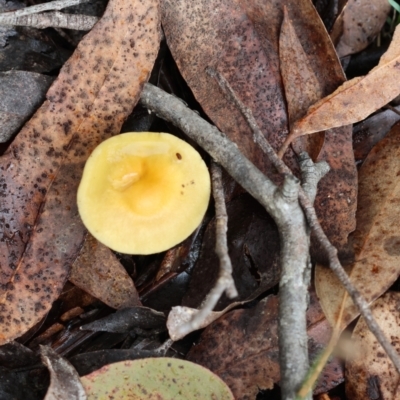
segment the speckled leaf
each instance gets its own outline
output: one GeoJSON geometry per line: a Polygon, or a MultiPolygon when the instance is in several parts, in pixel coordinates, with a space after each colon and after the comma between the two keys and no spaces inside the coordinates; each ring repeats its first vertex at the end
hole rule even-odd
{"type": "MultiPolygon", "coordinates": [[[[395,400],[400,398],[400,393],[399,376],[393,364],[383,349],[367,326],[364,319],[360,318],[353,332],[352,337],[354,344],[352,347],[356,349],[354,357],[349,357],[346,363],[346,394],[348,399],[361,400],[373,400],[377,399],[386,400],[395,400]]],[[[400,353],[400,293],[388,292],[374,303],[371,308],[372,313],[381,328],[396,350],[400,353]]]]}
{"type": "Polygon", "coordinates": [[[76,204],[76,191],[85,161],[95,146],[104,139],[119,132],[121,125],[139,98],[141,88],[148,77],[157,54],[160,39],[158,9],[158,2],[154,0],[139,1],[111,0],[103,18],[81,42],[47,94],[47,100],[26,125],[1,159],[0,194],[1,198],[0,217],[0,322],[0,344],[18,337],[43,317],[61,290],[82,242],[85,231],[78,215],[76,204]]]}
{"type": "MultiPolygon", "coordinates": [[[[223,74],[240,98],[252,111],[260,127],[271,144],[277,151],[288,133],[288,123],[282,83],[279,68],[279,36],[283,15],[283,5],[287,7],[295,29],[311,67],[322,89],[322,96],[328,95],[345,80],[335,51],[323,25],[310,1],[278,0],[271,1],[253,0],[219,0],[196,2],[189,0],[165,0],[162,4],[162,20],[168,44],[180,70],[204,110],[218,127],[237,143],[242,152],[262,170],[275,179],[270,164],[252,139],[252,135],[242,116],[233,103],[225,96],[215,80],[204,72],[209,65],[223,74]]],[[[326,160],[333,168],[320,183],[316,203],[317,212],[325,230],[332,242],[342,250],[347,240],[348,233],[355,229],[354,219],[356,203],[356,173],[351,144],[351,129],[347,127],[326,132],[322,147],[317,154],[317,160],[326,160]]],[[[290,149],[284,156],[285,162],[297,172],[297,162],[294,152],[290,149]]]]}
{"type": "MultiPolygon", "coordinates": [[[[373,148],[361,167],[359,174],[359,206],[357,212],[357,230],[349,237],[354,246],[355,256],[355,263],[348,268],[351,273],[351,280],[368,302],[372,302],[388,289],[398,277],[400,273],[400,236],[399,232],[400,220],[400,126],[398,122],[393,128],[389,134],[373,148]]],[[[323,309],[328,321],[333,325],[337,319],[344,291],[341,285],[328,268],[318,266],[316,270],[315,286],[323,309]]],[[[357,316],[358,312],[349,297],[344,308],[342,323],[343,328],[357,316]]]]}
{"type": "MultiPolygon", "coordinates": [[[[272,388],[274,383],[278,383],[280,378],[278,344],[278,298],[274,296],[268,296],[252,308],[232,311],[226,314],[213,323],[204,331],[198,344],[192,347],[187,356],[189,360],[200,364],[211,370],[223,379],[228,385],[237,399],[246,400],[255,399],[260,389],[272,388]]],[[[330,334],[329,325],[323,315],[313,294],[307,316],[310,355],[312,359],[320,353],[328,341],[330,334]]],[[[343,373],[338,360],[334,359],[324,368],[323,377],[318,384],[315,393],[319,393],[329,390],[343,380],[343,373]]]]}
{"type": "Polygon", "coordinates": [[[117,309],[125,307],[141,306],[138,293],[132,279],[110,249],[99,242],[92,236],[88,233],[84,245],[72,266],[69,279],[72,283],[89,293],[111,307],[117,309]]]}
{"type": "Polygon", "coordinates": [[[232,393],[224,382],[210,371],[196,364],[186,361],[173,358],[151,358],[132,361],[126,361],[108,365],[80,379],[86,391],[88,400],[111,398],[118,400],[133,399],[148,400],[152,399],[169,400],[205,399],[234,400],[232,393]]]}
{"type": "Polygon", "coordinates": [[[390,3],[386,0],[349,0],[332,28],[333,31],[340,29],[342,32],[336,46],[337,54],[341,57],[359,52],[368,46],[380,32],[384,24],[391,9],[390,3]]]}
{"type": "MultiPolygon", "coordinates": [[[[308,108],[317,101],[322,98],[322,88],[308,60],[308,58],[296,33],[286,7],[284,7],[284,14],[279,41],[279,47],[280,69],[284,86],[290,128],[294,122],[306,114],[308,108]],[[296,68],[292,68],[295,64],[296,68]]],[[[311,156],[314,160],[318,155],[324,140],[323,133],[299,138],[292,145],[297,155],[303,151],[312,150],[311,156]],[[311,142],[307,143],[308,138],[311,142]]]]}
{"type": "Polygon", "coordinates": [[[331,94],[310,107],[306,116],[296,122],[293,128],[293,134],[295,137],[358,122],[364,119],[368,116],[388,103],[400,94],[400,88],[398,84],[400,77],[400,26],[398,26],[394,33],[392,41],[388,49],[381,58],[379,64],[366,75],[362,77],[358,77],[346,82],[331,94]]]}
{"type": "Polygon", "coordinates": [[[41,346],[40,350],[43,363],[46,365],[50,372],[51,382],[44,400],[86,400],[87,398],[78,374],[71,364],[66,360],[57,354],[51,347],[41,346]]]}

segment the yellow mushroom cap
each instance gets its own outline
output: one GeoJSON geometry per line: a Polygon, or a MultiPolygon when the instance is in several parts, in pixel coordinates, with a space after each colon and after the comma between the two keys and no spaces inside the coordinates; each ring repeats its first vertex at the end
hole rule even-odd
{"type": "Polygon", "coordinates": [[[179,138],[166,133],[134,132],[115,136],[101,143],[93,152],[86,163],[77,195],[78,209],[83,222],[91,234],[98,240],[115,251],[130,254],[151,254],[167,250],[187,238],[201,222],[208,206],[210,195],[210,178],[208,170],[199,153],[191,146],[179,138]]]}

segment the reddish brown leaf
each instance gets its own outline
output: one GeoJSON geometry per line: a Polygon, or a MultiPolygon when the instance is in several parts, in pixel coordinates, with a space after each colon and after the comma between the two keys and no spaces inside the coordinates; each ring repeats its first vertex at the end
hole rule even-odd
{"type": "MultiPolygon", "coordinates": [[[[353,332],[352,337],[354,341],[353,347],[356,351],[355,357],[350,357],[346,363],[346,393],[348,399],[366,400],[381,399],[394,400],[400,398],[400,387],[399,376],[394,366],[375,337],[368,328],[363,318],[360,318],[353,332]]],[[[396,350],[400,353],[400,317],[399,313],[400,307],[400,293],[388,292],[374,303],[371,310],[377,322],[396,350]]]]}
{"type": "MultiPolygon", "coordinates": [[[[288,14],[287,8],[285,6],[284,14],[279,41],[279,46],[280,68],[283,81],[288,110],[289,122],[291,128],[294,122],[306,114],[308,108],[322,97],[322,88],[308,60],[308,58],[296,33],[288,14]]],[[[315,135],[298,138],[293,144],[294,151],[298,154],[303,151],[307,151],[314,160],[318,155],[324,140],[324,135],[321,133],[315,135]]],[[[282,148],[279,152],[283,152],[282,148]]]]}
{"type": "Polygon", "coordinates": [[[391,9],[390,3],[386,0],[349,0],[335,23],[335,27],[331,28],[335,31],[339,29],[338,25],[340,25],[341,34],[336,47],[339,57],[342,57],[359,52],[368,46],[375,38],[381,30],[391,9]]]}
{"type": "MultiPolygon", "coordinates": [[[[278,353],[278,299],[274,296],[270,296],[260,301],[254,308],[233,311],[223,316],[209,326],[202,334],[200,343],[192,348],[188,354],[187,358],[208,368],[221,377],[228,385],[237,399],[254,399],[260,389],[272,388],[274,383],[278,383],[280,379],[278,353]]],[[[309,349],[312,358],[316,357],[323,349],[329,339],[330,332],[329,325],[323,316],[316,301],[312,301],[308,316],[309,349]]],[[[342,370],[337,360],[332,360],[324,370],[323,377],[317,387],[315,393],[330,389],[342,380],[342,370]]]]}
{"type": "MultiPolygon", "coordinates": [[[[278,0],[267,2],[259,0],[239,0],[233,1],[219,0],[197,3],[190,1],[167,0],[162,3],[162,21],[168,43],[180,70],[202,107],[217,126],[237,143],[242,152],[262,170],[272,176],[272,170],[266,157],[254,142],[249,128],[231,100],[225,96],[215,80],[205,73],[206,67],[213,67],[226,78],[239,97],[252,111],[260,127],[273,147],[278,151],[287,134],[287,119],[282,84],[279,69],[278,44],[284,4],[288,9],[295,29],[311,67],[322,89],[322,96],[328,95],[343,82],[344,77],[333,46],[315,10],[310,1],[278,0]]],[[[356,174],[351,145],[351,128],[326,132],[322,149],[318,152],[311,149],[310,154],[317,154],[317,160],[326,160],[333,169],[321,182],[316,204],[317,212],[330,239],[338,248],[343,248],[349,234],[354,228],[354,217],[356,201],[356,174]]],[[[284,159],[291,168],[298,170],[294,153],[289,149],[284,159]]]]}
{"type": "MultiPolygon", "coordinates": [[[[400,219],[400,124],[396,124],[388,135],[374,147],[366,159],[359,172],[359,207],[357,211],[357,229],[350,238],[354,245],[355,257],[355,262],[350,268],[352,282],[368,302],[372,302],[388,289],[400,274],[400,237],[399,233],[400,219]]],[[[316,288],[322,307],[329,322],[333,325],[337,319],[344,291],[340,283],[330,270],[324,267],[317,267],[315,280],[316,288]]],[[[343,328],[359,314],[349,297],[345,304],[342,322],[343,328]]]]}
{"type": "Polygon", "coordinates": [[[99,242],[88,233],[83,247],[79,255],[73,264],[69,278],[72,283],[89,293],[111,307],[116,309],[126,307],[133,307],[141,305],[137,291],[131,278],[111,250],[99,242]]]}
{"type": "Polygon", "coordinates": [[[398,83],[400,76],[400,27],[397,27],[390,45],[387,51],[381,58],[379,64],[366,75],[362,77],[358,77],[346,82],[335,91],[312,106],[308,110],[307,115],[295,123],[292,132],[293,137],[296,137],[361,121],[375,111],[387,104],[400,93],[400,89],[398,83]]]}
{"type": "Polygon", "coordinates": [[[76,205],[76,192],[84,162],[97,144],[109,136],[118,133],[123,122],[139,98],[141,88],[148,77],[156,56],[160,37],[159,32],[158,4],[156,0],[128,2],[123,0],[111,0],[104,16],[89,34],[83,39],[47,94],[47,100],[22,130],[0,162],[1,176],[0,180],[1,196],[0,284],[1,319],[0,343],[6,342],[20,335],[39,320],[49,309],[52,302],[59,294],[82,242],[85,231],[78,216],[76,205]]]}

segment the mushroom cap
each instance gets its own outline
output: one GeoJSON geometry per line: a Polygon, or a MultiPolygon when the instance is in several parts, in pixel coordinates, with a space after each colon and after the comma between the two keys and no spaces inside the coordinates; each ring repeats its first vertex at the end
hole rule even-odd
{"type": "Polygon", "coordinates": [[[169,249],[187,238],[199,225],[208,207],[211,186],[209,173],[206,165],[197,151],[187,143],[171,134],[147,132],[132,132],[115,136],[101,143],[87,160],[77,195],[78,208],[82,221],[91,234],[99,241],[117,252],[143,255],[156,253],[169,249]]]}

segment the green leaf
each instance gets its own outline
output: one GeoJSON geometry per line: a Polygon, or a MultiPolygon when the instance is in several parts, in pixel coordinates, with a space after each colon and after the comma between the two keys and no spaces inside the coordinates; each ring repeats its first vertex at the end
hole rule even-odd
{"type": "Polygon", "coordinates": [[[168,400],[206,399],[235,400],[229,388],[219,377],[200,365],[187,361],[171,358],[147,358],[149,359],[129,360],[108,365],[80,379],[87,393],[87,400],[100,400],[112,398],[116,400],[132,399],[141,400],[153,399],[168,400]]]}

